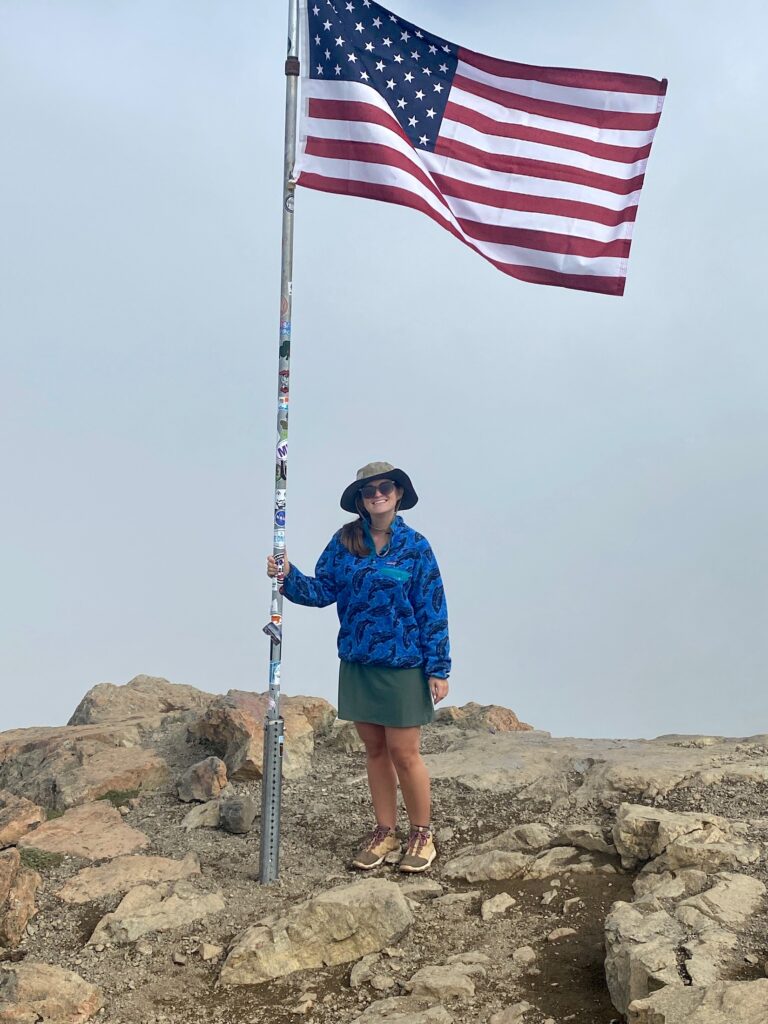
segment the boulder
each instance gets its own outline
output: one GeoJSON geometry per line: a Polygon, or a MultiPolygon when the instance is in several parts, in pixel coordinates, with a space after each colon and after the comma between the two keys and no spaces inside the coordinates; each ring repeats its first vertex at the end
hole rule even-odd
{"type": "Polygon", "coordinates": [[[216,798],[227,785],[227,772],[225,763],[217,757],[212,756],[194,764],[185,771],[179,780],[177,786],[177,791],[179,799],[184,802],[204,802],[216,798]]]}
{"type": "Polygon", "coordinates": [[[194,807],[187,813],[182,822],[182,827],[188,831],[200,828],[216,828],[219,824],[219,809],[222,798],[218,798],[194,807]]]}
{"type": "MultiPolygon", "coordinates": [[[[230,779],[241,781],[261,778],[263,767],[263,744],[264,724],[269,698],[268,693],[259,694],[230,690],[226,695],[218,697],[189,729],[191,739],[208,743],[224,758],[230,779]]],[[[285,723],[284,775],[287,779],[302,777],[309,770],[316,729],[320,735],[329,728],[328,723],[336,713],[331,705],[319,698],[297,697],[282,697],[280,707],[285,723]]]]}
{"type": "Polygon", "coordinates": [[[406,990],[412,995],[423,998],[432,1003],[438,1003],[450,999],[468,999],[475,995],[475,987],[471,976],[478,974],[484,975],[486,971],[482,965],[456,963],[444,966],[427,966],[418,970],[405,985],[406,990]]]}
{"type": "Polygon", "coordinates": [[[219,826],[226,831],[235,834],[246,834],[250,829],[255,819],[260,813],[260,806],[252,796],[238,795],[221,800],[219,806],[219,826]]]}
{"type": "Polygon", "coordinates": [[[718,982],[705,988],[695,987],[664,988],[645,998],[633,1001],[628,1008],[627,1024],[764,1024],[768,1018],[768,978],[754,981],[742,982],[718,982]]]}
{"type": "Polygon", "coordinates": [[[605,964],[606,980],[614,1006],[625,1015],[632,1000],[644,998],[661,985],[682,986],[683,982],[678,970],[678,954],[686,935],[686,928],[666,912],[656,900],[646,901],[632,903],[616,902],[606,918],[605,931],[606,955],[605,964]]]}
{"type": "Polygon", "coordinates": [[[53,965],[25,961],[0,970],[0,1020],[9,1024],[31,1024],[41,1020],[49,1024],[83,1024],[94,1016],[101,1008],[104,1002],[100,990],[85,981],[75,973],[53,965]]]}
{"type": "Polygon", "coordinates": [[[8,790],[0,790],[0,850],[13,845],[24,835],[45,820],[46,816],[43,808],[25,798],[16,796],[8,790]]]}
{"type": "Polygon", "coordinates": [[[365,752],[365,746],[357,731],[353,721],[344,721],[337,719],[334,724],[327,741],[328,746],[332,749],[345,754],[365,752]]]}
{"type": "Polygon", "coordinates": [[[452,1024],[453,1018],[446,1008],[439,1006],[430,1006],[425,1000],[410,996],[404,997],[392,997],[374,1002],[359,1016],[354,1019],[350,1024],[452,1024]]]}
{"type": "Polygon", "coordinates": [[[87,944],[94,946],[103,943],[125,944],[134,942],[147,934],[166,931],[187,926],[225,909],[225,903],[219,892],[202,892],[189,881],[182,880],[157,886],[140,885],[128,892],[114,912],[106,914],[97,925],[87,944]]]}
{"type": "Polygon", "coordinates": [[[436,721],[440,724],[450,724],[463,729],[486,731],[502,733],[528,731],[533,731],[533,726],[520,721],[515,713],[507,708],[495,705],[482,706],[474,702],[470,702],[460,707],[450,706],[437,710],[436,721]]]}
{"type": "Polygon", "coordinates": [[[350,962],[395,943],[410,926],[413,918],[406,899],[395,884],[381,879],[363,879],[351,885],[333,889],[289,908],[280,917],[269,917],[250,927],[237,939],[221,971],[220,982],[226,986],[258,984],[302,970],[350,962]]]}
{"type": "Polygon", "coordinates": [[[122,686],[109,683],[99,684],[88,690],[68,722],[69,726],[124,722],[134,719],[153,720],[152,725],[158,725],[167,717],[178,718],[191,711],[201,712],[215,699],[214,695],[206,693],[188,685],[174,684],[163,678],[144,675],[138,675],[122,686]]]}
{"type": "Polygon", "coordinates": [[[698,894],[709,886],[709,877],[705,872],[695,869],[682,869],[676,872],[668,871],[657,873],[641,872],[635,879],[633,886],[634,893],[637,897],[652,896],[658,899],[675,899],[698,894]]]}
{"type": "Polygon", "coordinates": [[[743,874],[723,873],[715,877],[715,884],[705,891],[681,901],[677,906],[675,913],[679,920],[684,921],[683,913],[687,910],[693,910],[716,924],[730,928],[737,928],[744,925],[749,918],[759,910],[766,893],[766,886],[759,880],[743,874]]]}
{"type": "Polygon", "coordinates": [[[106,801],[98,801],[94,803],[71,808],[60,817],[50,820],[20,839],[18,844],[20,848],[73,856],[88,860],[104,860],[135,852],[146,847],[150,841],[143,833],[127,825],[118,811],[106,801]]]}
{"type": "Polygon", "coordinates": [[[140,748],[140,731],[132,725],[89,725],[74,727],[20,729],[0,734],[0,785],[45,807],[61,810],[117,792],[124,793],[155,789],[167,779],[168,771],[165,761],[153,750],[140,748]]]}
{"type": "Polygon", "coordinates": [[[616,856],[617,852],[615,845],[607,840],[603,830],[598,824],[586,824],[566,827],[553,841],[551,845],[576,847],[588,851],[601,853],[616,856]]]}
{"type": "Polygon", "coordinates": [[[525,875],[534,860],[533,854],[549,845],[553,835],[549,828],[538,822],[510,828],[489,840],[463,850],[445,865],[444,873],[447,877],[462,878],[472,882],[478,881],[511,879],[525,875]]]}
{"type": "Polygon", "coordinates": [[[0,853],[0,946],[15,947],[21,941],[30,918],[36,913],[35,902],[37,891],[41,884],[41,878],[36,872],[22,866],[20,855],[17,849],[11,848],[0,853]]]}
{"type": "Polygon", "coordinates": [[[682,836],[669,845],[663,854],[647,865],[643,870],[651,872],[694,868],[709,874],[737,869],[741,867],[757,863],[761,855],[761,850],[759,844],[746,842],[739,838],[729,836],[729,830],[724,830],[712,823],[700,831],[682,836]]]}
{"type": "Polygon", "coordinates": [[[181,861],[165,857],[134,855],[121,856],[100,866],[84,868],[66,883],[56,894],[64,903],[79,904],[101,899],[109,895],[127,892],[136,886],[184,879],[201,873],[199,858],[196,853],[190,852],[181,861]]]}
{"type": "Polygon", "coordinates": [[[702,833],[713,828],[728,830],[728,823],[719,817],[688,812],[672,812],[653,807],[623,803],[619,808],[613,830],[613,839],[625,867],[633,867],[639,862],[652,860],[664,853],[671,844],[685,836],[702,833]]]}

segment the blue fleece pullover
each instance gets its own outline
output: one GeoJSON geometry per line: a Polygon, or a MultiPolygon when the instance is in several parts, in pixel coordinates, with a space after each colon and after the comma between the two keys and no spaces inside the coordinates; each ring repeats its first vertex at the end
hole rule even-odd
{"type": "Polygon", "coordinates": [[[339,532],[335,534],[317,562],[314,577],[304,575],[292,562],[283,586],[284,596],[293,603],[321,608],[336,602],[340,625],[337,644],[339,656],[344,661],[401,668],[423,666],[426,675],[448,679],[451,667],[445,594],[437,562],[427,539],[397,516],[392,523],[390,546],[384,553],[360,557],[349,552],[341,542],[339,532]]]}

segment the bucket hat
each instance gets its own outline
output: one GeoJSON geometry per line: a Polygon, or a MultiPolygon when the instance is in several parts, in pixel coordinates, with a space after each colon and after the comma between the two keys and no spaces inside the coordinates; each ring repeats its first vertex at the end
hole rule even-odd
{"type": "Polygon", "coordinates": [[[418,497],[409,477],[406,473],[387,462],[372,462],[358,470],[356,478],[344,491],[341,497],[340,504],[342,509],[351,513],[357,512],[356,499],[359,491],[368,481],[385,478],[393,480],[404,491],[400,506],[403,511],[415,506],[418,501],[418,497]]]}

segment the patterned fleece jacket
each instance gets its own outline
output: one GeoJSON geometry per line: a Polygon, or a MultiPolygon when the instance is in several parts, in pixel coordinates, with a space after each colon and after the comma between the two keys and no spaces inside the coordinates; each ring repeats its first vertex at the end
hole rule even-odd
{"type": "Polygon", "coordinates": [[[383,553],[360,557],[349,552],[340,541],[340,533],[335,534],[317,562],[314,577],[306,576],[292,563],[283,585],[284,596],[293,603],[321,608],[336,602],[340,625],[337,644],[340,659],[344,661],[401,668],[423,666],[426,675],[447,679],[451,668],[446,600],[440,572],[429,542],[397,516],[393,522],[390,547],[383,553]]]}

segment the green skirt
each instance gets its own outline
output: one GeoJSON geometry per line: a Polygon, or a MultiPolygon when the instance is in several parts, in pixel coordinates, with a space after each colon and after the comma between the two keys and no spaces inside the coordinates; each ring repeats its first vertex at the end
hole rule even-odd
{"type": "Polygon", "coordinates": [[[422,668],[395,668],[340,661],[339,677],[338,719],[368,723],[391,727],[412,727],[428,724],[434,720],[434,708],[426,676],[422,668]]]}

